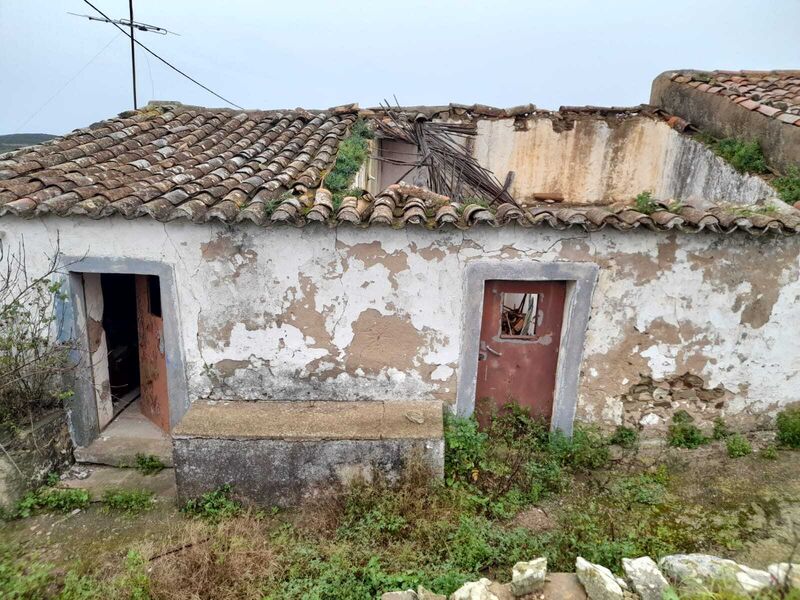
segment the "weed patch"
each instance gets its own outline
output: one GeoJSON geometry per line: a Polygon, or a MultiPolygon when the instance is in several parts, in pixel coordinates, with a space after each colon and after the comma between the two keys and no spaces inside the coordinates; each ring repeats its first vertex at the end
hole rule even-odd
{"type": "Polygon", "coordinates": [[[786,447],[796,449],[800,449],[800,407],[785,409],[779,413],[776,420],[777,430],[777,440],[779,444],[786,447]]]}
{"type": "Polygon", "coordinates": [[[675,447],[680,447],[692,449],[696,448],[709,442],[708,438],[702,434],[701,430],[693,423],[693,419],[686,411],[680,410],[673,415],[671,423],[668,430],[668,445],[675,447]]]}
{"type": "Polygon", "coordinates": [[[152,455],[148,455],[137,453],[135,459],[135,463],[134,468],[141,473],[145,475],[153,475],[158,473],[167,467],[158,456],[152,455]]]}
{"type": "Polygon", "coordinates": [[[708,145],[714,152],[725,160],[739,172],[762,174],[769,171],[762,149],[757,141],[745,141],[732,138],[728,138],[717,140],[707,135],[699,135],[695,138],[708,145]]]}
{"type": "Polygon", "coordinates": [[[635,207],[638,212],[649,215],[659,209],[658,205],[652,197],[652,193],[648,191],[644,191],[636,196],[635,201],[635,207]]]}
{"type": "Polygon", "coordinates": [[[616,428],[616,430],[609,440],[609,443],[618,445],[624,448],[629,449],[633,448],[637,445],[639,436],[637,430],[621,425],[616,428]]]}
{"type": "Polygon", "coordinates": [[[190,517],[203,519],[212,522],[217,522],[224,519],[231,518],[240,514],[242,510],[241,504],[232,498],[232,489],[230,485],[225,485],[215,490],[204,494],[200,497],[195,499],[189,500],[182,509],[183,513],[190,517]]]}
{"type": "Polygon", "coordinates": [[[800,201],[800,168],[795,167],[788,170],[787,174],[776,178],[771,182],[773,186],[778,192],[779,197],[785,202],[792,205],[800,201]]]}
{"type": "Polygon", "coordinates": [[[712,438],[715,440],[722,440],[728,438],[732,433],[728,426],[722,417],[716,417],[713,423],[713,427],[712,438]]]}
{"type": "Polygon", "coordinates": [[[20,500],[17,506],[17,515],[21,517],[26,518],[39,511],[69,512],[75,509],[83,509],[89,506],[90,500],[89,491],[82,489],[64,489],[43,487],[27,494],[20,500]]]}
{"type": "Polygon", "coordinates": [[[726,438],[726,449],[729,457],[736,458],[746,456],[752,453],[752,447],[746,438],[740,434],[733,434],[726,438]]]}
{"type": "Polygon", "coordinates": [[[447,484],[461,492],[464,500],[491,516],[505,518],[512,516],[524,506],[536,503],[551,493],[563,490],[567,483],[567,475],[571,469],[595,469],[607,464],[609,455],[606,440],[594,429],[577,426],[571,439],[558,432],[551,432],[546,424],[532,418],[518,406],[508,405],[501,414],[495,415],[486,431],[480,431],[475,418],[463,419],[448,417],[445,438],[446,449],[445,476],[447,484]]]}
{"type": "Polygon", "coordinates": [[[153,507],[154,500],[154,496],[153,492],[142,490],[107,490],[103,497],[103,503],[109,509],[123,511],[129,514],[133,514],[148,510],[153,507]]]}
{"type": "Polygon", "coordinates": [[[332,192],[334,207],[338,208],[346,195],[361,195],[364,190],[354,190],[350,189],[355,176],[369,155],[369,140],[374,136],[364,120],[358,119],[351,127],[349,135],[340,144],[334,166],[325,178],[325,187],[332,192]]]}

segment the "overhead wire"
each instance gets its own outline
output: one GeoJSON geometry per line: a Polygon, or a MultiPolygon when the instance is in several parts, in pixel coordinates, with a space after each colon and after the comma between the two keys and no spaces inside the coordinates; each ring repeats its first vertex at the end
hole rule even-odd
{"type": "Polygon", "coordinates": [[[170,68],[221,100],[230,105],[239,109],[244,110],[242,107],[217,93],[184,72],[151,50],[146,46],[140,42],[128,32],[114,22],[103,12],[88,0],[82,0],[89,6],[103,17],[125,35],[130,38],[140,47],[166,65],[170,68]]]}
{"type": "Polygon", "coordinates": [[[59,88],[24,121],[15,130],[19,132],[32,120],[51,102],[82,73],[115,41],[119,38],[119,34],[115,34],[103,48],[99,51],[59,88]]]}

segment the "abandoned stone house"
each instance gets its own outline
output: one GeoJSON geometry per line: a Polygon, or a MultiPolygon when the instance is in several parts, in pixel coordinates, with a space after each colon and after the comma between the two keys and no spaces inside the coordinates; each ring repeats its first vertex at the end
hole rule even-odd
{"type": "Polygon", "coordinates": [[[743,428],[765,426],[778,410],[800,400],[800,235],[800,210],[780,200],[768,179],[738,172],[692,135],[699,130],[761,141],[771,165],[800,163],[800,72],[720,73],[669,72],[655,80],[652,104],[629,108],[562,107],[559,111],[457,105],[405,108],[239,111],[157,103],[0,158],[0,241],[12,247],[24,239],[30,270],[42,269],[57,249],[70,293],[58,335],[72,337],[79,347],[74,396],[67,410],[78,459],[107,462],[109,452],[174,454],[180,492],[189,496],[227,482],[255,501],[286,503],[331,476],[344,477],[370,462],[395,469],[405,452],[419,447],[438,469],[442,463],[442,409],[489,418],[492,410],[514,400],[569,434],[575,420],[660,433],[675,410],[684,409],[706,426],[718,415],[743,428]],[[333,172],[357,127],[369,151],[342,191],[333,190],[333,172]]]}

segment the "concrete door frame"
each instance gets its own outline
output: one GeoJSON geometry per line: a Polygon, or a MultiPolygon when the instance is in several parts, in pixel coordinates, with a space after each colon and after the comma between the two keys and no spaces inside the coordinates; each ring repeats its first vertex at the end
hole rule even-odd
{"type": "Polygon", "coordinates": [[[571,436],[577,404],[577,393],[586,332],[593,293],[600,268],[592,263],[479,260],[468,264],[465,270],[463,285],[464,301],[460,360],[456,407],[457,415],[468,416],[474,412],[477,377],[479,344],[484,298],[484,288],[486,280],[533,281],[565,281],[567,285],[562,329],[557,367],[551,428],[571,436]]]}
{"type": "MultiPolygon", "coordinates": [[[[184,350],[179,325],[179,302],[172,265],[160,262],[136,259],[105,257],[67,257],[62,258],[68,277],[70,300],[73,308],[74,334],[79,357],[89,357],[89,344],[82,274],[93,273],[155,275],[159,277],[162,305],[164,340],[167,350],[167,370],[171,429],[178,423],[189,408],[184,350]]],[[[68,407],[68,416],[73,440],[77,446],[88,446],[100,433],[91,365],[89,360],[78,360],[74,384],[74,395],[68,407]]]]}

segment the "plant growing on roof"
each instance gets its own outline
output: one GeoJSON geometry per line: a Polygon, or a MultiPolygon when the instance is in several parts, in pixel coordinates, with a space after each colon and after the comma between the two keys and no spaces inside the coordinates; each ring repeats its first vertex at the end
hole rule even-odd
{"type": "Polygon", "coordinates": [[[796,167],[791,167],[785,175],[775,178],[772,182],[772,184],[778,192],[779,197],[785,202],[792,205],[800,201],[800,168],[796,167]]]}
{"type": "Polygon", "coordinates": [[[635,199],[635,207],[638,212],[649,215],[659,209],[657,202],[652,197],[652,193],[649,191],[644,191],[637,195],[635,199]]]}
{"type": "Polygon", "coordinates": [[[334,166],[324,179],[324,186],[331,191],[335,208],[339,207],[344,197],[349,194],[360,195],[364,192],[360,190],[351,190],[352,183],[359,170],[369,156],[369,140],[374,136],[364,120],[359,117],[351,127],[349,135],[340,143],[334,166]]]}

